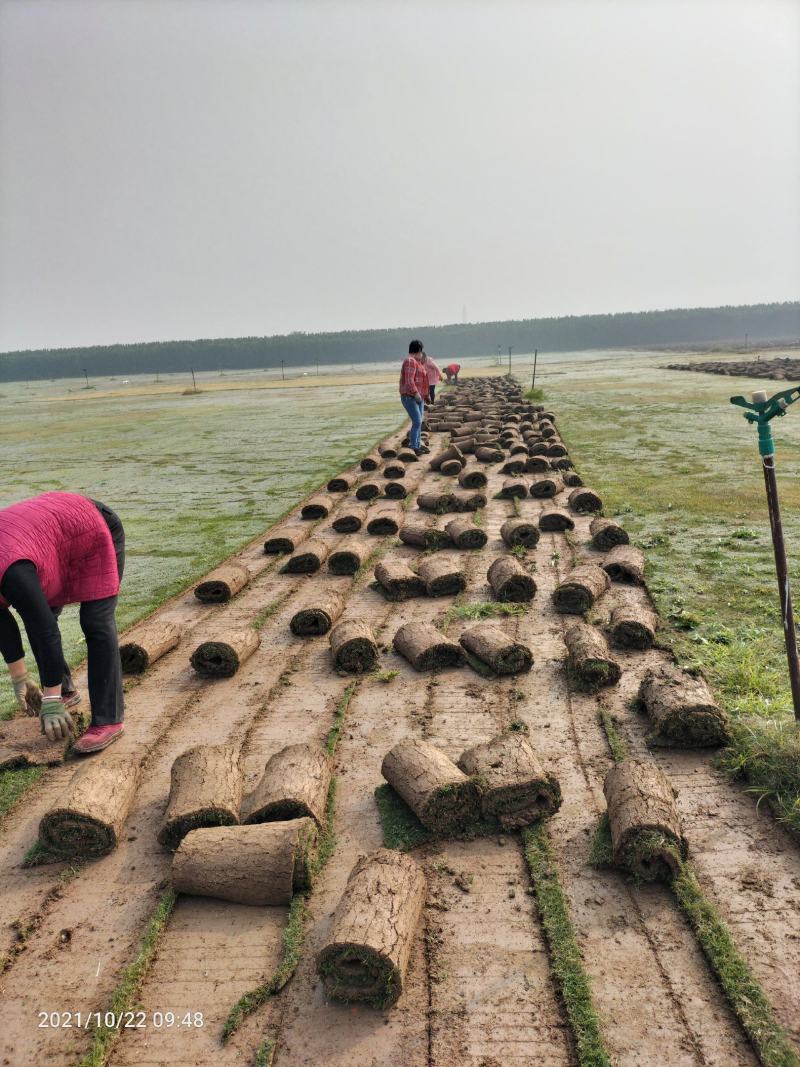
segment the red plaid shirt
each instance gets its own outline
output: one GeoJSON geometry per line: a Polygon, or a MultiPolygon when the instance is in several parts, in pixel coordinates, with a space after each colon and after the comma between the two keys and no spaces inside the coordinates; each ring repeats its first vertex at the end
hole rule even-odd
{"type": "Polygon", "coordinates": [[[409,354],[402,364],[399,387],[400,395],[413,396],[418,392],[424,400],[428,399],[428,374],[427,367],[418,361],[413,355],[409,354]]]}

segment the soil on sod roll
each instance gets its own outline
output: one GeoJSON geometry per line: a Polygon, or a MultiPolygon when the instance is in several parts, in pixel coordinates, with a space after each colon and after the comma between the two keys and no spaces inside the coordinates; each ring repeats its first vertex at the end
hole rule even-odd
{"type": "Polygon", "coordinates": [[[389,499],[404,499],[408,494],[408,489],[401,481],[390,481],[385,484],[384,491],[384,496],[389,499]]]}
{"type": "Polygon", "coordinates": [[[456,460],[463,466],[465,461],[463,452],[456,445],[452,445],[431,458],[429,462],[429,468],[435,471],[440,469],[445,462],[456,460]]]}
{"type": "Polygon", "coordinates": [[[418,671],[436,670],[451,667],[459,667],[463,665],[466,656],[458,643],[448,638],[431,623],[421,621],[407,623],[400,627],[395,634],[392,647],[418,671]]]}
{"type": "Polygon", "coordinates": [[[521,518],[510,518],[504,522],[500,529],[500,533],[503,540],[510,548],[521,546],[527,548],[535,548],[540,538],[540,531],[533,521],[521,518]]]}
{"type": "MultiPolygon", "coordinates": [[[[521,474],[525,471],[527,458],[521,458],[517,457],[509,460],[500,468],[500,473],[510,476],[516,476],[521,474]]],[[[527,495],[527,482],[524,496],[527,495]]]]}
{"type": "Polygon", "coordinates": [[[301,510],[301,518],[304,520],[315,520],[326,518],[330,513],[334,506],[334,502],[333,498],[326,494],[319,494],[303,506],[301,510]]]}
{"type": "Polygon", "coordinates": [[[550,461],[543,457],[543,456],[530,456],[526,462],[525,469],[526,473],[544,474],[552,469],[550,461]]]}
{"type": "Polygon", "coordinates": [[[308,537],[308,528],[300,526],[294,527],[288,526],[276,529],[265,541],[264,548],[264,554],[281,555],[288,555],[294,552],[308,537]]]}
{"type": "Polygon", "coordinates": [[[357,488],[355,493],[356,499],[367,501],[380,497],[382,490],[381,484],[375,481],[363,481],[357,488]]]}
{"type": "Polygon", "coordinates": [[[236,564],[226,564],[216,569],[195,587],[194,593],[196,598],[203,603],[226,603],[250,582],[250,573],[246,567],[236,564]]]}
{"type": "Polygon", "coordinates": [[[616,546],[629,544],[629,537],[627,531],[620,525],[611,519],[598,516],[591,520],[590,531],[593,546],[600,551],[608,552],[616,546]]]}
{"type": "Polygon", "coordinates": [[[458,477],[458,482],[461,487],[467,490],[480,490],[486,487],[488,480],[487,476],[482,470],[474,468],[469,468],[461,471],[458,477]]]}
{"type": "Polygon", "coordinates": [[[542,511],[539,517],[539,529],[543,532],[563,532],[575,529],[575,523],[573,518],[565,510],[558,508],[553,508],[542,511]]]}
{"type": "Polygon", "coordinates": [[[288,821],[276,821],[243,826],[220,826],[193,830],[184,837],[173,858],[171,875],[174,892],[214,898],[251,906],[277,906],[289,904],[295,890],[307,889],[310,857],[316,849],[318,832],[313,819],[299,818],[288,821]]]}
{"type": "Polygon", "coordinates": [[[356,574],[366,558],[368,550],[364,544],[351,544],[334,550],[328,558],[328,569],[331,574],[339,576],[350,576],[356,574]]]}
{"type": "Polygon", "coordinates": [[[393,510],[385,509],[377,511],[368,518],[366,529],[369,534],[375,536],[384,536],[397,534],[400,526],[399,520],[400,512],[393,510]]]}
{"type": "Polygon", "coordinates": [[[518,478],[508,478],[503,481],[502,487],[498,495],[500,498],[507,499],[525,499],[528,495],[528,484],[524,479],[518,478]]]}
{"type": "Polygon", "coordinates": [[[485,494],[481,492],[471,492],[453,491],[452,498],[453,505],[451,509],[457,512],[474,512],[484,508],[487,504],[487,498],[485,494]]]}
{"type": "Polygon", "coordinates": [[[488,569],[487,577],[496,599],[502,602],[524,602],[532,600],[536,592],[536,584],[532,575],[512,556],[505,556],[495,559],[488,569]]]}
{"type": "Polygon", "coordinates": [[[242,775],[237,755],[231,746],[200,744],[186,751],[176,758],[171,768],[171,784],[168,803],[158,840],[160,844],[174,851],[187,833],[202,827],[234,825],[238,823],[242,793],[242,775]]]}
{"type": "Polygon", "coordinates": [[[427,595],[432,596],[443,596],[456,595],[466,589],[466,578],[464,570],[459,561],[441,556],[425,558],[420,563],[418,569],[419,576],[425,584],[427,595]]]}
{"type": "Polygon", "coordinates": [[[482,549],[486,544],[488,539],[486,534],[480,527],[476,526],[471,518],[462,517],[449,520],[445,526],[445,531],[455,546],[460,549],[482,549]]]}
{"type": "Polygon", "coordinates": [[[63,762],[66,748],[66,741],[49,741],[41,731],[38,719],[25,715],[9,720],[0,720],[0,771],[37,766],[53,766],[63,762]]]}
{"type": "Polygon", "coordinates": [[[601,565],[612,581],[633,584],[644,584],[644,556],[641,550],[631,545],[620,544],[610,550],[601,565]]]}
{"type": "Polygon", "coordinates": [[[399,531],[399,538],[403,543],[426,550],[432,549],[437,550],[453,546],[449,533],[445,530],[441,530],[426,523],[410,521],[403,524],[399,531]]]}
{"type": "Polygon", "coordinates": [[[290,621],[291,632],[297,636],[318,636],[328,633],[343,611],[344,603],[342,596],[334,589],[316,588],[307,594],[304,602],[296,611],[290,621]]]}
{"type": "Polygon", "coordinates": [[[340,475],[331,479],[327,484],[326,488],[328,492],[339,492],[344,493],[349,491],[354,483],[354,478],[349,475],[340,475]]]}
{"type": "Polygon", "coordinates": [[[560,477],[553,475],[542,475],[534,479],[530,486],[530,495],[537,499],[551,499],[557,495],[563,488],[563,482],[560,477]]]}
{"type": "Polygon", "coordinates": [[[360,460],[360,469],[364,471],[374,471],[378,469],[381,461],[381,457],[375,454],[369,454],[360,460]]]}
{"type": "Polygon", "coordinates": [[[317,970],[322,980],[326,995],[337,1001],[366,1003],[378,1008],[386,1008],[395,1003],[403,991],[405,976],[425,902],[427,887],[422,867],[408,855],[388,849],[380,849],[358,861],[350,874],[343,894],[335,911],[329,936],[317,959],[317,970]]]}
{"type": "Polygon", "coordinates": [[[387,445],[379,449],[379,453],[383,460],[395,459],[397,457],[398,449],[390,445],[387,445]]]}
{"type": "Polygon", "coordinates": [[[476,459],[480,462],[488,464],[500,463],[504,460],[505,454],[501,449],[492,447],[488,445],[479,445],[475,450],[476,459]]]}
{"type": "Polygon", "coordinates": [[[421,578],[404,563],[400,561],[387,560],[379,563],[375,566],[374,576],[387,600],[398,601],[425,595],[425,585],[421,578]]]}
{"type": "Polygon", "coordinates": [[[329,554],[329,546],[326,541],[319,539],[309,539],[302,547],[292,554],[281,570],[282,573],[293,574],[301,574],[314,573],[318,571],[329,554]]]}
{"type": "Polygon", "coordinates": [[[260,644],[259,632],[251,628],[224,632],[214,640],[204,642],[195,649],[190,658],[191,665],[201,675],[209,678],[228,677],[235,675],[239,668],[256,650],[260,644]]]}
{"type": "Polygon", "coordinates": [[[583,479],[575,472],[566,470],[566,468],[561,468],[564,469],[563,480],[565,486],[570,487],[579,487],[583,486],[583,479]]]}
{"type": "Polygon", "coordinates": [[[461,832],[480,816],[480,795],[478,785],[442,752],[426,740],[406,739],[393,747],[382,760],[381,773],[392,788],[406,803],[424,826],[440,836],[461,832]]]}
{"type": "Polygon", "coordinates": [[[515,830],[534,823],[555,813],[561,805],[562,797],[558,779],[545,771],[530,742],[524,734],[509,732],[466,750],[459,759],[458,766],[480,784],[482,814],[487,817],[496,818],[506,830],[515,830]]]}
{"type": "Polygon", "coordinates": [[[483,621],[469,628],[463,632],[458,641],[466,651],[492,669],[496,674],[503,675],[527,673],[533,665],[533,655],[529,647],[514,640],[505,633],[497,623],[490,621],[483,621]]]}
{"type": "Polygon", "coordinates": [[[644,881],[671,880],[678,872],[681,861],[688,855],[688,846],[683,835],[671,784],[655,762],[642,760],[625,760],[611,768],[605,779],[604,791],[607,802],[614,863],[644,881]]]}
{"type": "Polygon", "coordinates": [[[416,501],[418,507],[423,510],[437,514],[442,514],[446,512],[456,510],[454,494],[451,492],[440,492],[432,491],[418,494],[416,501]]]}
{"type": "Polygon", "coordinates": [[[646,606],[630,602],[626,602],[617,605],[612,611],[609,626],[609,631],[614,642],[622,648],[642,650],[649,649],[653,644],[658,623],[657,615],[646,606]]]}
{"type": "Polygon", "coordinates": [[[605,637],[597,628],[580,621],[576,621],[568,626],[565,633],[565,641],[568,652],[568,664],[574,674],[587,689],[594,690],[604,686],[614,685],[619,681],[621,674],[621,667],[618,661],[612,657],[605,637]]]}
{"type": "Polygon", "coordinates": [[[123,674],[141,674],[162,657],[177,646],[182,635],[183,627],[178,623],[167,620],[152,619],[129,634],[120,646],[120,656],[123,674]]]}
{"type": "Polygon", "coordinates": [[[653,725],[653,731],[648,739],[651,743],[687,747],[715,747],[725,744],[731,736],[726,713],[717,705],[705,680],[688,674],[675,665],[666,663],[647,671],[640,685],[639,697],[653,725]]]}
{"type": "Polygon", "coordinates": [[[414,451],[408,448],[403,448],[398,451],[397,461],[404,464],[419,462],[419,458],[414,451]]]}
{"type": "Polygon", "coordinates": [[[385,466],[382,473],[384,478],[392,480],[396,480],[404,478],[407,471],[401,462],[391,462],[385,466]]]}
{"type": "Polygon", "coordinates": [[[553,601],[558,612],[583,615],[610,587],[610,579],[602,568],[594,564],[581,564],[574,568],[555,589],[553,593],[553,601]]]}
{"type": "Polygon", "coordinates": [[[367,507],[357,504],[348,504],[341,508],[332,521],[331,525],[333,529],[340,533],[354,533],[360,530],[367,518],[367,507]]]}
{"type": "Polygon", "coordinates": [[[256,823],[297,819],[307,817],[312,818],[319,828],[323,827],[329,788],[332,775],[332,762],[327,753],[319,746],[302,743],[287,746],[271,756],[257,785],[243,800],[241,810],[241,823],[256,823]]]}
{"type": "Polygon", "coordinates": [[[451,477],[455,477],[461,472],[463,464],[457,460],[447,460],[440,466],[440,473],[445,476],[451,477]]]}
{"type": "Polygon", "coordinates": [[[584,513],[597,512],[601,511],[603,506],[602,501],[599,495],[589,488],[585,487],[578,487],[569,494],[568,501],[569,506],[577,513],[584,513]]]}
{"type": "Polygon", "coordinates": [[[373,670],[377,667],[379,659],[378,647],[371,629],[367,623],[356,620],[346,620],[333,628],[329,638],[334,667],[348,673],[362,674],[373,670]]]}
{"type": "Polygon", "coordinates": [[[99,757],[93,757],[77,769],[63,794],[43,816],[39,825],[39,840],[48,851],[64,859],[94,858],[105,855],[114,850],[119,842],[138,784],[140,768],[140,758],[113,753],[99,757]]]}

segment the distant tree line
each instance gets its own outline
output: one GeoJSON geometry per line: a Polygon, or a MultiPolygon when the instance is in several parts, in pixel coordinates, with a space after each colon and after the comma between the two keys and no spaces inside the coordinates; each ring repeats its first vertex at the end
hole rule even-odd
{"type": "Polygon", "coordinates": [[[277,336],[140,343],[0,353],[0,382],[88,375],[106,376],[230,369],[279,369],[282,360],[287,367],[375,362],[401,357],[410,338],[419,336],[437,360],[506,353],[509,345],[516,352],[570,351],[594,348],[662,346],[730,342],[741,343],[747,334],[750,343],[800,339],[800,302],[781,303],[505,321],[483,323],[319,333],[300,332],[277,336]]]}

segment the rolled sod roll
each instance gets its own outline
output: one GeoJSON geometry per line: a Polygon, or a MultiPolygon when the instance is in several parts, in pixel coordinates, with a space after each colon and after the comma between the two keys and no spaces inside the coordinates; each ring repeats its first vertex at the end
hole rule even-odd
{"type": "Polygon", "coordinates": [[[556,588],[553,593],[553,601],[558,611],[570,614],[582,614],[588,610],[602,594],[606,592],[610,586],[608,575],[596,564],[581,564],[573,569],[556,588]]]}
{"type": "Polygon", "coordinates": [[[459,517],[450,520],[445,526],[445,531],[456,547],[462,549],[479,549],[485,546],[488,539],[486,533],[474,523],[471,518],[459,517]]]}
{"type": "Polygon", "coordinates": [[[333,529],[340,533],[353,533],[359,531],[366,520],[367,516],[367,511],[366,507],[358,504],[349,504],[341,508],[332,521],[331,525],[333,529]]]}
{"type": "Polygon", "coordinates": [[[379,449],[379,454],[384,460],[397,458],[397,448],[396,448],[388,444],[379,449]]]}
{"type": "Polygon", "coordinates": [[[454,477],[458,475],[462,469],[462,464],[457,460],[447,460],[440,466],[440,473],[445,476],[454,477]]]}
{"type": "Polygon", "coordinates": [[[535,478],[530,485],[530,493],[532,497],[539,499],[550,499],[557,495],[563,488],[563,482],[561,478],[555,475],[542,475],[535,478]]]}
{"type": "Polygon", "coordinates": [[[521,602],[530,601],[536,594],[536,583],[531,574],[512,556],[503,556],[494,560],[487,571],[487,577],[496,599],[503,602],[521,602]]]}
{"type": "Polygon", "coordinates": [[[639,696],[654,727],[655,740],[677,747],[716,747],[729,741],[730,732],[726,714],[716,703],[708,686],[702,678],[690,675],[674,665],[665,663],[648,671],[641,682],[639,696]]]}
{"type": "Polygon", "coordinates": [[[304,520],[315,520],[327,517],[330,513],[334,506],[334,502],[332,498],[325,494],[320,494],[313,498],[301,508],[301,518],[304,520]]]}
{"type": "Polygon", "coordinates": [[[548,439],[556,435],[556,431],[552,424],[544,422],[539,422],[539,431],[543,439],[548,439]]]}
{"type": "Polygon", "coordinates": [[[535,548],[540,538],[539,528],[532,522],[522,518],[510,518],[503,523],[500,533],[503,540],[510,548],[520,545],[526,548],[535,548]]]}
{"type": "Polygon", "coordinates": [[[216,639],[201,643],[194,651],[190,658],[191,666],[202,676],[211,678],[222,677],[232,677],[260,645],[261,637],[253,627],[226,631],[216,639]]]}
{"type": "Polygon", "coordinates": [[[420,563],[418,569],[419,576],[425,584],[428,596],[441,596],[456,595],[466,589],[466,577],[463,568],[458,560],[449,559],[441,556],[425,558],[420,563]]]}
{"type": "Polygon", "coordinates": [[[523,463],[525,462],[525,458],[528,454],[528,446],[520,441],[518,441],[510,446],[509,451],[510,456],[523,456],[523,463]]]}
{"type": "Polygon", "coordinates": [[[460,667],[464,663],[465,655],[460,645],[448,638],[429,623],[420,621],[407,623],[400,627],[394,636],[393,648],[418,671],[436,670],[448,667],[460,667]]]}
{"type": "Polygon", "coordinates": [[[470,454],[474,454],[477,444],[476,440],[474,436],[469,436],[467,437],[454,438],[452,442],[464,455],[470,454]]]}
{"type": "Polygon", "coordinates": [[[548,444],[545,454],[551,458],[556,458],[565,457],[568,455],[568,451],[564,445],[560,443],[553,444],[548,444]]]}
{"type": "Polygon", "coordinates": [[[487,498],[485,494],[481,492],[469,492],[455,491],[452,495],[453,506],[451,510],[459,512],[473,512],[485,507],[487,503],[487,498]]]}
{"type": "Polygon", "coordinates": [[[402,464],[419,462],[419,458],[414,451],[409,448],[403,448],[398,451],[397,460],[402,464]]]}
{"type": "Polygon", "coordinates": [[[571,488],[583,486],[583,480],[575,471],[566,471],[563,475],[563,479],[565,486],[571,487],[571,488]]]}
{"type": "Polygon", "coordinates": [[[533,656],[529,647],[513,640],[495,622],[485,621],[477,624],[464,631],[458,641],[466,651],[488,666],[497,674],[504,675],[524,673],[530,670],[533,664],[533,656]]]}
{"type": "Polygon", "coordinates": [[[368,534],[376,536],[383,536],[397,534],[400,525],[399,520],[399,513],[395,510],[384,509],[375,511],[368,519],[366,527],[368,534]]]}
{"type": "Polygon", "coordinates": [[[49,850],[65,858],[93,858],[111,853],[118,844],[138,785],[140,766],[139,757],[109,754],[98,759],[90,760],[76,771],[65,791],[41,819],[39,826],[39,840],[49,850]]]}
{"type": "Polygon", "coordinates": [[[670,881],[679,871],[681,862],[688,854],[688,845],[683,835],[671,784],[658,766],[652,761],[626,759],[612,767],[604,780],[604,791],[607,802],[614,863],[648,882],[659,880],[670,881]]]}
{"type": "Polygon", "coordinates": [[[538,457],[544,458],[547,450],[547,445],[541,441],[536,441],[529,446],[529,455],[531,458],[538,457]]]}
{"type": "Polygon", "coordinates": [[[528,484],[524,479],[516,478],[509,478],[504,480],[503,484],[498,496],[505,499],[522,499],[528,497],[528,484]]]}
{"type": "Polygon", "coordinates": [[[480,462],[490,464],[503,462],[504,457],[504,453],[501,449],[488,446],[489,445],[479,445],[475,451],[476,459],[480,462]]]}
{"type": "Polygon", "coordinates": [[[622,544],[611,549],[602,563],[602,567],[606,572],[611,580],[631,584],[644,584],[644,556],[641,550],[634,546],[622,544]]]}
{"type": "Polygon", "coordinates": [[[358,620],[346,620],[336,625],[331,631],[329,640],[335,668],[350,673],[362,674],[377,668],[379,658],[378,647],[371,629],[366,623],[358,620]]]}
{"type": "Polygon", "coordinates": [[[310,817],[320,829],[325,821],[325,813],[332,774],[332,760],[322,747],[299,742],[285,747],[271,756],[257,785],[242,801],[241,823],[257,823],[283,821],[310,817]]]}
{"type": "MultiPolygon", "coordinates": [[[[524,472],[526,467],[526,459],[521,459],[517,458],[508,460],[500,469],[500,473],[508,475],[518,475],[524,472]]],[[[526,487],[526,491],[525,495],[527,495],[527,484],[526,487]]]]}
{"type": "Polygon", "coordinates": [[[511,732],[497,736],[487,743],[477,745],[465,751],[457,762],[460,769],[480,783],[482,813],[486,816],[496,818],[506,830],[514,830],[534,823],[555,813],[561,805],[562,799],[560,786],[556,778],[545,771],[527,737],[523,734],[511,732]]]}
{"type": "Polygon", "coordinates": [[[459,477],[459,483],[462,489],[485,489],[486,482],[489,480],[482,471],[477,471],[476,467],[471,467],[466,471],[462,471],[459,477]]]}
{"type": "Polygon", "coordinates": [[[401,797],[424,825],[438,834],[445,834],[462,830],[479,816],[480,808],[479,787],[442,752],[426,740],[405,739],[393,747],[384,757],[381,768],[382,776],[401,797]]]}
{"type": "Polygon", "coordinates": [[[230,826],[195,829],[185,836],[178,847],[172,862],[171,881],[175,893],[215,898],[241,904],[256,906],[277,906],[290,904],[294,891],[308,888],[309,856],[316,850],[318,831],[312,819],[302,818],[289,821],[260,823],[244,826],[230,826]]]}
{"type": "Polygon", "coordinates": [[[450,511],[456,510],[455,505],[454,494],[450,492],[427,492],[418,494],[416,502],[418,507],[425,511],[441,514],[450,511]]]}
{"type": "Polygon", "coordinates": [[[158,839],[159,843],[174,851],[187,833],[202,827],[238,825],[242,794],[242,776],[237,754],[230,745],[201,745],[189,749],[176,758],[171,768],[171,785],[168,804],[158,839]]]}
{"type": "Polygon", "coordinates": [[[384,496],[389,499],[404,499],[408,494],[408,489],[401,481],[389,481],[385,484],[384,491],[384,496]]]}
{"type": "Polygon", "coordinates": [[[586,487],[578,487],[569,494],[568,501],[570,507],[578,513],[599,512],[603,506],[600,496],[592,490],[586,487]]]}
{"type": "Polygon", "coordinates": [[[526,473],[530,473],[543,474],[551,470],[551,465],[550,461],[539,455],[527,458],[525,469],[526,473]]]}
{"type": "Polygon", "coordinates": [[[376,565],[374,573],[376,580],[380,585],[386,599],[393,601],[399,601],[419,596],[424,596],[426,592],[425,585],[421,578],[416,574],[402,561],[382,561],[376,565]]]}
{"type": "Polygon", "coordinates": [[[381,495],[382,487],[378,482],[372,481],[363,481],[357,488],[355,494],[356,498],[360,500],[371,500],[381,495]]]}
{"type": "Polygon", "coordinates": [[[355,479],[350,475],[342,474],[331,479],[327,484],[326,488],[328,492],[347,492],[351,489],[355,479]]]}
{"type": "Polygon", "coordinates": [[[543,532],[564,532],[575,528],[575,523],[573,518],[565,510],[557,508],[553,508],[542,511],[539,517],[539,529],[543,532]]]}
{"type": "Polygon", "coordinates": [[[433,470],[439,470],[443,463],[454,460],[458,461],[462,466],[465,461],[463,452],[453,443],[447,448],[430,459],[429,468],[433,470]]]}
{"type": "Polygon", "coordinates": [[[276,530],[265,540],[264,549],[264,554],[290,554],[296,551],[297,547],[307,539],[309,532],[307,527],[284,527],[276,530]]]}
{"type": "Polygon", "coordinates": [[[611,614],[609,629],[612,637],[616,644],[624,648],[643,650],[649,649],[653,644],[658,623],[656,614],[646,607],[638,604],[626,602],[615,607],[611,614]]]}
{"type": "Polygon", "coordinates": [[[321,539],[310,539],[290,557],[282,569],[282,573],[297,574],[314,573],[318,571],[329,554],[329,546],[327,542],[321,539]]]}
{"type": "Polygon", "coordinates": [[[422,868],[408,854],[382,849],[359,860],[353,869],[335,913],[329,938],[317,958],[317,972],[322,980],[326,995],[337,1001],[366,1003],[378,1008],[386,1008],[395,1003],[403,991],[406,972],[425,901],[427,886],[422,868]]]}
{"type": "Polygon", "coordinates": [[[120,655],[123,674],[141,674],[179,643],[184,628],[178,623],[153,619],[136,628],[124,641],[120,646],[120,655]]]}
{"type": "Polygon", "coordinates": [[[567,627],[565,634],[565,641],[568,652],[568,665],[583,685],[592,690],[605,686],[617,684],[621,675],[621,667],[618,661],[613,658],[604,635],[596,628],[583,622],[576,621],[567,627]]]}
{"type": "Polygon", "coordinates": [[[203,603],[224,603],[228,601],[249,583],[251,575],[247,568],[238,564],[227,564],[216,569],[194,588],[194,596],[203,603]]]}
{"type": "Polygon", "coordinates": [[[370,454],[360,460],[360,469],[364,471],[372,471],[377,470],[380,465],[381,459],[378,455],[370,454]]]}
{"type": "Polygon", "coordinates": [[[383,469],[382,474],[384,478],[393,480],[402,479],[406,473],[405,467],[400,462],[390,462],[383,469]]]}
{"type": "Polygon", "coordinates": [[[590,531],[594,547],[601,551],[607,552],[619,545],[626,545],[630,542],[628,534],[624,528],[609,518],[598,516],[591,520],[590,531]]]}
{"type": "Polygon", "coordinates": [[[290,624],[291,632],[297,636],[318,636],[328,633],[343,611],[344,604],[342,596],[336,590],[323,588],[314,590],[308,594],[305,600],[292,617],[290,624]]]}
{"type": "Polygon", "coordinates": [[[328,558],[328,569],[331,574],[342,576],[355,575],[367,557],[367,547],[363,544],[351,544],[334,550],[328,558]]]}

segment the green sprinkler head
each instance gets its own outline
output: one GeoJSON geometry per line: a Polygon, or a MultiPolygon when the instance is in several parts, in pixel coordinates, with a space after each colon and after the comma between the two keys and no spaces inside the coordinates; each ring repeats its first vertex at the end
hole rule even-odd
{"type": "Polygon", "coordinates": [[[752,400],[748,401],[744,396],[735,396],[730,398],[731,403],[746,409],[744,416],[748,422],[756,424],[758,428],[760,455],[765,456],[774,454],[774,445],[769,424],[774,417],[785,415],[787,407],[800,398],[800,386],[795,386],[777,393],[770,398],[765,391],[752,392],[752,400]]]}

